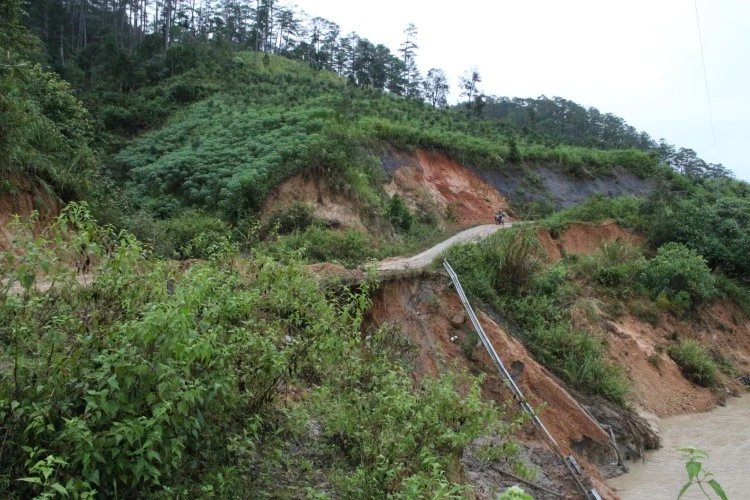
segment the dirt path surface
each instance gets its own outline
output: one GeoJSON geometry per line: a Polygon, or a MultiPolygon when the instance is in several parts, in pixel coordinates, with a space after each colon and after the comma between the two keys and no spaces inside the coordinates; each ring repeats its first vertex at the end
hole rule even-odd
{"type": "Polygon", "coordinates": [[[397,257],[389,258],[379,262],[378,271],[389,271],[396,270],[417,269],[425,267],[431,263],[434,259],[452,245],[461,242],[474,242],[485,238],[501,229],[506,229],[512,227],[514,223],[506,223],[501,225],[493,224],[486,224],[478,226],[465,230],[421,253],[409,258],[397,257]]]}

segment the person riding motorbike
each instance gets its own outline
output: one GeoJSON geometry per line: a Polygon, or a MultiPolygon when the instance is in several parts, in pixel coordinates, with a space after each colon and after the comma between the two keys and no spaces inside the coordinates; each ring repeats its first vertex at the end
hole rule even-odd
{"type": "Polygon", "coordinates": [[[495,220],[496,224],[503,224],[505,219],[507,216],[503,210],[502,207],[495,215],[495,220]]]}

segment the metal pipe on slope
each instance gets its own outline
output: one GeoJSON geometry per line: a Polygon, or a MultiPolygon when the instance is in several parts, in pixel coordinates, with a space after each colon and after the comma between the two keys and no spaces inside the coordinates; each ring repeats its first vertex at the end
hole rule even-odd
{"type": "Polygon", "coordinates": [[[571,462],[564,457],[556,441],[533,410],[492,345],[471,306],[456,273],[445,259],[443,265],[448,273],[470,319],[483,344],[501,375],[507,382],[511,391],[521,407],[530,417],[536,429],[540,432],[550,448],[566,468],[576,484],[586,498],[599,498],[598,492],[594,490],[588,491],[579,478],[571,462]]]}

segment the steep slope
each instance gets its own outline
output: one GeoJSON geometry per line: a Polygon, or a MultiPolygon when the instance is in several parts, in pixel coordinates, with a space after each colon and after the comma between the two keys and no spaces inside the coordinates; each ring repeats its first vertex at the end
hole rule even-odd
{"type": "Polygon", "coordinates": [[[494,214],[502,207],[507,207],[509,201],[492,186],[483,181],[476,173],[443,154],[417,149],[413,154],[389,148],[381,157],[381,164],[389,176],[389,180],[383,187],[388,196],[399,195],[404,198],[413,210],[422,209],[432,210],[441,219],[459,227],[482,223],[492,223],[494,214]]]}
{"type": "MultiPolygon", "coordinates": [[[[571,323],[604,340],[608,362],[622,367],[630,386],[627,409],[575,391],[543,367],[519,340],[509,333],[508,325],[493,311],[479,312],[479,318],[496,349],[533,405],[545,404],[540,416],[565,452],[574,454],[591,476],[593,483],[608,499],[617,497],[600,479],[623,472],[610,466],[619,460],[610,444],[610,429],[615,436],[620,458],[639,459],[645,450],[659,447],[659,438],[649,422],[641,417],[663,417],[682,413],[706,411],[723,402],[728,395],[744,393],[742,383],[731,376],[724,376],[718,388],[701,387],[688,379],[679,365],[666,354],[670,345],[674,345],[677,331],[682,338],[697,338],[741,374],[750,368],[750,319],[733,304],[723,300],[705,305],[694,316],[679,318],[668,312],[659,313],[658,324],[650,324],[630,313],[613,315],[600,312],[611,307],[611,298],[600,296],[598,320],[572,314],[571,323]]],[[[415,377],[437,376],[457,370],[486,374],[482,392],[485,398],[501,403],[512,399],[466,317],[462,305],[444,277],[420,272],[421,264],[414,262],[409,273],[388,277],[374,299],[369,320],[378,325],[389,324],[410,340],[411,364],[415,377]]],[[[594,257],[607,245],[641,243],[641,237],[610,222],[602,224],[574,224],[553,239],[545,229],[537,229],[536,234],[554,262],[561,259],[561,253],[569,258],[594,257]]],[[[530,428],[520,435],[528,452],[524,454],[531,462],[543,466],[544,472],[535,484],[526,485],[545,499],[545,491],[574,492],[574,486],[566,482],[564,471],[556,461],[545,457],[545,447],[530,428]]],[[[469,447],[464,454],[464,470],[475,486],[478,498],[493,498],[501,486],[515,484],[511,469],[476,458],[477,448],[469,447]]],[[[477,440],[476,447],[486,446],[492,439],[477,440]]],[[[388,269],[387,261],[380,269],[388,269]]]]}
{"type": "MultiPolygon", "coordinates": [[[[467,370],[474,374],[482,373],[486,375],[482,388],[484,397],[501,405],[508,403],[513,408],[512,397],[471,327],[456,294],[440,279],[410,279],[406,278],[385,283],[374,299],[369,318],[376,324],[388,323],[394,326],[413,343],[415,355],[412,365],[416,377],[438,376],[449,371],[467,370]]],[[[573,453],[584,466],[595,487],[609,498],[614,496],[603,481],[597,467],[616,461],[607,432],[592,418],[566,390],[564,385],[534,360],[522,345],[486,314],[480,313],[480,319],[490,339],[534,407],[545,405],[540,416],[566,454],[573,453]]],[[[476,481],[477,498],[494,498],[503,483],[496,484],[489,490],[485,480],[488,463],[465,456],[464,465],[470,478],[476,481]]],[[[564,466],[554,460],[543,469],[542,485],[550,481],[550,476],[557,477],[549,487],[562,494],[575,494],[575,485],[564,475],[564,466]]],[[[530,426],[517,436],[543,456],[546,447],[530,426]]]]}

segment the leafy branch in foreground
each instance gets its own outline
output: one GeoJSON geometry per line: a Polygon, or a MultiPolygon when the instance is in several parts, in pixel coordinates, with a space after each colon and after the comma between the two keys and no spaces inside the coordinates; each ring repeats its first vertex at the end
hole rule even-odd
{"type": "Polygon", "coordinates": [[[727,500],[727,496],[722,487],[716,480],[712,478],[713,474],[707,471],[702,468],[702,461],[708,458],[708,453],[691,445],[690,447],[680,448],[677,451],[682,453],[687,461],[685,465],[688,475],[688,481],[682,488],[677,498],[679,500],[687,491],[692,485],[697,484],[704,496],[709,499],[712,498],[704,487],[704,484],[708,484],[717,496],[723,500],[727,500]]]}

